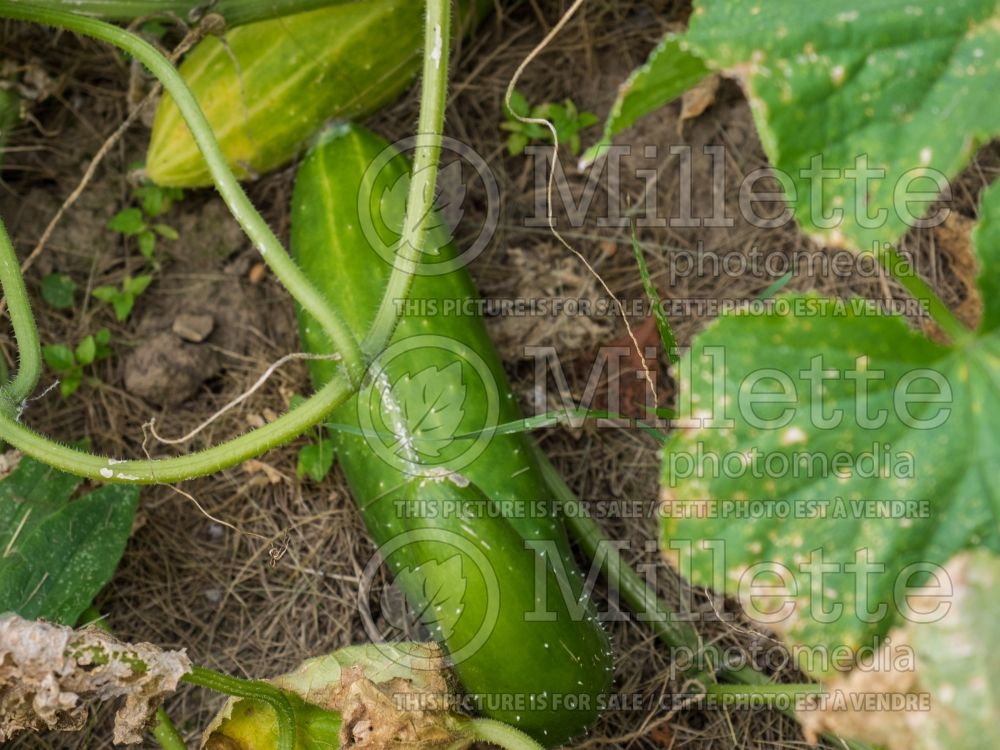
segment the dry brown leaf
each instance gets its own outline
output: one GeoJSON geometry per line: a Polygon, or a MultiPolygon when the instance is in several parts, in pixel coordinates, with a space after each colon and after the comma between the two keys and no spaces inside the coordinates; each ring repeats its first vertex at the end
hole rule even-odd
{"type": "Polygon", "coordinates": [[[972,232],[975,225],[974,221],[952,210],[941,225],[934,227],[933,231],[936,249],[948,258],[950,266],[965,288],[966,296],[956,307],[954,311],[957,317],[970,328],[977,327],[982,315],[982,302],[976,280],[979,268],[972,244],[972,232]]]}
{"type": "Polygon", "coordinates": [[[7,615],[0,619],[0,741],[5,741],[24,730],[52,730],[69,731],[81,729],[88,716],[87,702],[126,699],[115,716],[114,743],[122,744],[141,743],[144,730],[164,695],[174,690],[182,676],[190,671],[190,663],[184,652],[164,651],[148,643],[132,644],[120,641],[99,628],[90,627],[79,630],[7,615]]]}
{"type": "Polygon", "coordinates": [[[661,345],[654,317],[649,317],[631,331],[642,350],[641,354],[636,349],[631,336],[627,332],[604,346],[615,349],[628,348],[628,354],[620,360],[617,379],[609,379],[606,387],[595,394],[594,404],[596,408],[617,411],[628,417],[644,418],[648,416],[648,406],[655,402],[655,394],[651,394],[647,374],[647,369],[655,384],[659,366],[659,362],[656,353],[661,345]],[[654,352],[653,356],[645,356],[649,351],[654,352]]]}
{"type": "Polygon", "coordinates": [[[698,117],[714,103],[721,79],[720,75],[716,74],[707,77],[683,94],[680,118],[680,123],[698,117]]]}
{"type": "MultiPolygon", "coordinates": [[[[854,709],[852,703],[866,696],[909,693],[918,691],[917,673],[911,669],[854,669],[844,677],[831,681],[828,686],[828,694],[836,698],[821,709],[799,712],[798,716],[807,742],[817,745],[819,735],[828,732],[850,738],[864,737],[868,741],[898,750],[915,747],[913,715],[904,711],[895,711],[854,709]]],[[[906,632],[895,628],[890,634],[877,663],[884,665],[903,663],[910,648],[909,638],[906,632]]]]}

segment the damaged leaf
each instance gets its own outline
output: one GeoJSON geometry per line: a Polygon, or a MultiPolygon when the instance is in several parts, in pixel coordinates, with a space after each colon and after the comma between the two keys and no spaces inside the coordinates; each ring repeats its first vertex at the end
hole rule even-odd
{"type": "Polygon", "coordinates": [[[88,702],[125,699],[115,716],[114,742],[121,745],[141,742],[144,730],[164,695],[174,691],[182,676],[190,671],[190,663],[183,651],[164,651],[148,643],[132,644],[120,641],[101,629],[90,627],[79,630],[9,615],[0,618],[0,743],[25,730],[47,730],[74,731],[82,728],[88,716],[88,702]]]}
{"type": "Polygon", "coordinates": [[[1000,652],[995,648],[1000,620],[1000,602],[994,594],[1000,584],[1000,559],[985,550],[960,554],[948,562],[943,569],[951,594],[944,598],[928,597],[918,605],[922,611],[944,613],[927,623],[909,623],[891,633],[879,662],[889,668],[853,670],[847,677],[831,683],[828,695],[837,702],[829,701],[820,710],[800,712],[804,730],[812,742],[820,732],[831,732],[886,746],[890,750],[973,748],[996,748],[1000,740],[1000,652]],[[887,710],[882,706],[857,699],[876,694],[891,696],[899,706],[909,706],[910,710],[887,710]]]}
{"type": "MultiPolygon", "coordinates": [[[[297,721],[296,749],[301,750],[324,750],[328,748],[353,747],[383,750],[410,748],[466,748],[472,741],[460,720],[449,713],[449,693],[442,651],[434,644],[398,643],[394,644],[369,644],[345,648],[332,654],[307,660],[292,672],[273,679],[271,683],[297,698],[293,705],[297,721]]],[[[205,732],[203,746],[209,750],[271,750],[277,742],[277,719],[268,705],[251,699],[231,699],[205,732]]]]}
{"type": "Polygon", "coordinates": [[[790,177],[794,187],[790,194],[796,217],[805,231],[831,243],[869,251],[874,243],[895,242],[915,221],[924,217],[942,186],[967,164],[976,147],[1000,132],[1000,99],[982,95],[1000,86],[1000,14],[994,0],[888,0],[874,4],[868,0],[817,0],[806,4],[795,0],[698,0],[685,39],[710,68],[736,77],[745,89],[762,142],[772,164],[790,177]]]}

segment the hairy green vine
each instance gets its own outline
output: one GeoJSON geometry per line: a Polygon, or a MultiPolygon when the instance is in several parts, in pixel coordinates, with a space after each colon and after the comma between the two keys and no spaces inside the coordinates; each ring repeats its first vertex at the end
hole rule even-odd
{"type": "MultiPolygon", "coordinates": [[[[132,33],[101,21],[62,11],[0,0],[0,16],[54,26],[97,38],[123,49],[145,65],[175,100],[205,158],[217,188],[233,214],[276,276],[299,304],[319,321],[341,358],[345,378],[332,381],[294,411],[261,428],[214,447],[184,456],[162,459],[117,461],[69,448],[33,432],[19,422],[19,405],[35,388],[42,365],[37,330],[14,252],[5,232],[0,233],[0,281],[7,296],[21,361],[16,376],[3,392],[8,401],[0,412],[0,436],[29,455],[67,472],[107,482],[155,483],[181,481],[227,468],[297,437],[319,422],[358,388],[367,362],[360,345],[340,316],[335,312],[291,258],[242,190],[229,168],[208,123],[197,102],[174,66],[156,49],[132,33]]],[[[403,263],[397,264],[364,349],[372,356],[381,351],[391,337],[398,315],[396,301],[407,295],[433,203],[444,115],[450,38],[450,3],[440,0],[428,0],[425,63],[414,173],[409,192],[401,248],[403,263]]]]}
{"type": "Polygon", "coordinates": [[[406,299],[419,264],[426,234],[427,218],[434,208],[434,198],[442,138],[447,89],[451,11],[451,3],[429,1],[427,9],[421,102],[410,188],[407,198],[405,216],[395,263],[384,295],[371,328],[361,347],[372,357],[383,351],[388,344],[398,320],[399,301],[406,299]]]}
{"type": "MultiPolygon", "coordinates": [[[[176,68],[156,49],[137,36],[111,24],[67,12],[1,0],[0,17],[45,24],[87,35],[113,44],[143,62],[175,100],[204,155],[217,188],[233,214],[276,276],[301,306],[316,318],[331,340],[343,363],[344,378],[334,380],[294,411],[261,428],[214,447],[184,456],[152,460],[118,461],[75,450],[34,433],[19,422],[20,405],[35,389],[41,369],[41,353],[37,330],[15,253],[5,231],[0,231],[0,280],[7,298],[19,352],[19,368],[13,381],[2,391],[6,402],[0,410],[0,436],[22,451],[64,471],[102,481],[149,483],[181,481],[224,469],[288,441],[309,429],[356,391],[367,362],[352,332],[285,251],[277,237],[253,206],[228,167],[206,118],[176,68]]],[[[433,40],[427,59],[436,57],[446,65],[427,65],[435,71],[423,88],[440,90],[423,95],[420,122],[426,128],[423,160],[436,160],[443,118],[450,5],[442,0],[429,1],[427,38],[433,40]]],[[[410,244],[424,236],[428,202],[413,195],[420,190],[433,197],[436,169],[412,182],[408,204],[425,210],[407,223],[410,244]]],[[[386,323],[390,336],[394,319],[386,323]]],[[[387,307],[395,315],[393,304],[387,307]]]]}
{"type": "Polygon", "coordinates": [[[293,708],[286,695],[278,688],[265,682],[240,679],[199,666],[193,666],[192,671],[181,678],[185,682],[235,697],[257,700],[267,704],[274,710],[277,718],[279,735],[277,750],[294,750],[295,742],[295,716],[293,708]]]}

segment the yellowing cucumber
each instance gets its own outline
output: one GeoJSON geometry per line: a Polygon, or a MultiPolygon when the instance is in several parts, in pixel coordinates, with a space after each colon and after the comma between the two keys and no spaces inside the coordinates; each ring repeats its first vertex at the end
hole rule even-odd
{"type": "MultiPolygon", "coordinates": [[[[398,96],[411,82],[419,69],[423,27],[423,3],[418,0],[363,0],[240,26],[226,33],[222,40],[210,36],[199,43],[179,68],[210,122],[231,169],[241,179],[256,177],[291,161],[324,121],[333,118],[355,118],[374,111],[398,96]]],[[[165,95],[157,111],[145,166],[151,180],[164,186],[195,187],[212,185],[210,173],[174,101],[165,95]]]]}

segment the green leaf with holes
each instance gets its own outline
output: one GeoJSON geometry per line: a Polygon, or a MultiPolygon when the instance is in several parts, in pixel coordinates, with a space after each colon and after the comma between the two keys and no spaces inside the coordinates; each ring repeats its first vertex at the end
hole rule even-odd
{"type": "Polygon", "coordinates": [[[802,228],[828,241],[867,250],[876,242],[894,242],[929,209],[929,201],[942,185],[930,176],[932,172],[951,179],[968,161],[977,146],[1000,132],[1000,98],[989,94],[1000,88],[1000,10],[994,0],[814,0],[698,0],[686,39],[711,68],[735,74],[745,87],[764,146],[773,165],[790,176],[796,189],[791,201],[802,228]]]}
{"type": "MultiPolygon", "coordinates": [[[[952,346],[935,345],[900,318],[874,313],[868,301],[799,296],[781,298],[773,312],[722,317],[698,336],[680,364],[681,426],[665,447],[663,474],[663,547],[692,581],[738,597],[752,618],[784,634],[791,643],[856,649],[884,636],[907,613],[907,589],[932,579],[934,569],[965,548],[1000,549],[1000,428],[993,411],[1000,398],[1000,331],[992,330],[952,346]]],[[[802,667],[822,677],[834,666],[814,663],[802,667]]]]}
{"type": "Polygon", "coordinates": [[[705,78],[710,73],[704,62],[690,51],[684,36],[670,33],[666,35],[652,52],[644,64],[635,70],[621,86],[607,119],[600,141],[587,149],[581,160],[581,165],[590,164],[606,152],[614,136],[632,125],[640,118],[678,97],[705,78]]]}
{"type": "Polygon", "coordinates": [[[13,611],[23,617],[73,625],[111,577],[120,559],[131,531],[139,493],[137,486],[108,485],[75,499],[70,499],[82,481],[24,456],[15,470],[0,482],[0,613],[13,611]]]}

